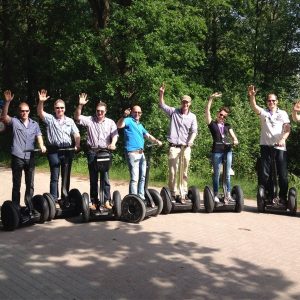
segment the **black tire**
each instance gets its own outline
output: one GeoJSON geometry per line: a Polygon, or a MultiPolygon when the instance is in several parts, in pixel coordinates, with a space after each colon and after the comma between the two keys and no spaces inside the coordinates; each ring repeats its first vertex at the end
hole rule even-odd
{"type": "Polygon", "coordinates": [[[209,186],[205,186],[204,191],[204,202],[205,210],[208,214],[209,213],[213,212],[214,208],[214,199],[212,191],[209,186]]]}
{"type": "Polygon", "coordinates": [[[49,208],[49,216],[47,220],[48,221],[50,221],[54,219],[56,214],[56,211],[55,200],[52,194],[48,193],[44,193],[43,196],[46,200],[49,208]]]}
{"type": "Polygon", "coordinates": [[[70,204],[74,209],[74,215],[76,216],[80,215],[81,211],[82,203],[82,196],[79,190],[77,189],[71,189],[68,194],[68,199],[70,203],[70,204]]]}
{"type": "Polygon", "coordinates": [[[172,208],[171,195],[168,187],[163,187],[160,193],[161,197],[163,201],[162,215],[163,214],[169,214],[171,212],[172,208]]]}
{"type": "Polygon", "coordinates": [[[125,221],[133,223],[138,223],[142,221],[145,217],[146,211],[146,207],[144,202],[138,196],[133,194],[128,194],[130,195],[125,196],[123,200],[122,201],[122,206],[121,204],[122,210],[122,219],[125,221]]]}
{"type": "Polygon", "coordinates": [[[163,206],[163,202],[162,198],[160,194],[157,190],[153,189],[148,189],[149,192],[154,202],[157,207],[157,212],[151,216],[156,216],[160,214],[162,212],[163,206]]]}
{"type": "Polygon", "coordinates": [[[264,186],[260,185],[258,188],[257,193],[257,209],[259,213],[264,213],[265,211],[265,190],[264,186]]]}
{"type": "Polygon", "coordinates": [[[19,225],[20,221],[18,210],[15,206],[12,201],[8,200],[7,200],[2,204],[1,209],[1,217],[2,223],[4,230],[8,231],[12,231],[16,229],[19,225]]]}
{"type": "Polygon", "coordinates": [[[244,199],[243,192],[240,186],[234,186],[231,192],[231,195],[233,199],[234,199],[236,203],[235,206],[234,211],[238,213],[242,212],[244,208],[244,199]]]}
{"type": "Polygon", "coordinates": [[[116,219],[120,219],[122,214],[121,199],[121,195],[119,191],[115,191],[114,190],[112,199],[113,201],[113,211],[116,219]]]}
{"type": "Polygon", "coordinates": [[[32,197],[31,201],[34,209],[38,211],[40,214],[40,218],[39,223],[41,223],[41,224],[48,220],[49,216],[49,207],[46,199],[41,195],[36,195],[32,197]]]}
{"type": "Polygon", "coordinates": [[[81,206],[80,204],[81,210],[81,214],[82,222],[86,223],[89,222],[90,218],[89,198],[89,195],[86,193],[83,193],[81,197],[81,206]]]}
{"type": "Polygon", "coordinates": [[[193,203],[192,208],[192,212],[199,212],[200,210],[200,203],[201,199],[200,198],[200,194],[198,188],[194,186],[190,186],[188,190],[188,198],[191,199],[192,203],[193,203]]]}
{"type": "Polygon", "coordinates": [[[288,196],[288,208],[291,214],[292,215],[296,215],[297,211],[297,192],[296,188],[293,187],[289,189],[288,196]]]}

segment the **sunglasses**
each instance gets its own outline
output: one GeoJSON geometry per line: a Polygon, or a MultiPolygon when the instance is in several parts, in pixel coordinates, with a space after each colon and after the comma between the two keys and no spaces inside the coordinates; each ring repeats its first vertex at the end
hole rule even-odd
{"type": "Polygon", "coordinates": [[[219,113],[219,116],[224,118],[225,120],[227,117],[228,116],[221,113],[219,113]]]}
{"type": "Polygon", "coordinates": [[[55,109],[58,109],[56,110],[60,109],[64,109],[66,107],[55,107],[55,109]]]}
{"type": "Polygon", "coordinates": [[[104,113],[106,111],[104,110],[96,110],[97,112],[104,113]]]}
{"type": "Polygon", "coordinates": [[[141,115],[143,113],[140,111],[133,111],[134,114],[138,114],[141,115]]]}
{"type": "Polygon", "coordinates": [[[22,112],[28,113],[30,111],[28,110],[20,110],[20,112],[21,112],[24,113],[22,112]]]}
{"type": "Polygon", "coordinates": [[[268,103],[272,103],[271,102],[275,103],[277,100],[267,100],[268,103]]]}

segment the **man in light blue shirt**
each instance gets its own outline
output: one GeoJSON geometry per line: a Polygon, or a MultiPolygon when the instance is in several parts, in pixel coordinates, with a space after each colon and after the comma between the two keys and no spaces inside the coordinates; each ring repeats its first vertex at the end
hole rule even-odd
{"type": "Polygon", "coordinates": [[[154,137],[148,133],[148,132],[140,122],[140,118],[142,114],[140,106],[135,105],[137,106],[133,106],[132,110],[126,109],[123,116],[118,120],[117,125],[118,128],[124,128],[125,146],[127,162],[129,167],[130,177],[129,194],[137,194],[141,199],[145,199],[144,191],[145,185],[146,165],[146,161],[144,153],[144,137],[155,143],[162,145],[161,141],[158,140],[154,137]]]}

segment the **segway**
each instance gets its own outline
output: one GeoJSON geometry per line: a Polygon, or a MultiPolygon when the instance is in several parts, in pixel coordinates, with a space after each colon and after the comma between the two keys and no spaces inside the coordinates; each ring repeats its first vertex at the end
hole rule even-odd
{"type": "Polygon", "coordinates": [[[184,150],[186,146],[181,146],[181,150],[180,154],[179,163],[178,175],[179,179],[179,189],[180,193],[179,197],[172,197],[169,187],[163,187],[160,193],[163,201],[163,205],[162,214],[168,214],[172,212],[183,211],[200,212],[200,194],[198,188],[194,186],[188,187],[188,192],[186,195],[183,186],[183,175],[184,161],[183,163],[184,157],[184,150]]]}
{"type": "Polygon", "coordinates": [[[155,216],[159,215],[161,213],[163,206],[163,201],[158,191],[154,189],[149,189],[148,187],[150,168],[150,163],[151,155],[153,144],[150,144],[145,147],[150,150],[146,156],[146,164],[145,187],[144,191],[145,195],[145,200],[141,199],[138,195],[134,194],[129,194],[124,197],[122,201],[121,210],[121,217],[125,222],[136,223],[143,221],[146,217],[155,216]]]}
{"type": "MultiPolygon", "coordinates": [[[[69,167],[65,164],[65,169],[62,173],[62,186],[61,199],[56,200],[52,194],[48,193],[44,193],[43,196],[49,204],[49,208],[50,212],[52,218],[63,218],[74,217],[80,215],[81,211],[82,203],[82,195],[79,190],[75,188],[68,191],[67,188],[67,183],[69,180],[68,176],[70,175],[67,169],[69,167]],[[53,207],[53,203],[54,205],[54,210],[53,207]]],[[[71,147],[72,148],[62,148],[58,149],[58,152],[69,151],[75,151],[75,148],[71,147]]]]}
{"type": "Polygon", "coordinates": [[[261,183],[260,174],[260,170],[261,158],[259,158],[258,169],[258,180],[259,184],[257,192],[257,209],[259,213],[263,213],[267,211],[280,212],[284,211],[288,211],[292,215],[296,215],[297,209],[297,191],[295,187],[291,187],[288,192],[287,202],[286,204],[280,203],[279,192],[278,180],[276,163],[275,154],[275,146],[269,146],[271,153],[271,176],[268,178],[267,187],[263,186],[261,183]]]}
{"type": "Polygon", "coordinates": [[[221,143],[215,143],[224,145],[224,154],[222,164],[223,167],[222,172],[222,185],[223,193],[218,194],[219,203],[214,201],[214,194],[212,188],[208,186],[205,186],[204,191],[204,202],[205,210],[208,214],[214,211],[233,211],[239,213],[243,210],[244,206],[244,199],[243,192],[240,186],[237,185],[232,188],[231,192],[231,196],[234,201],[229,202],[226,200],[227,190],[226,180],[227,166],[227,154],[231,148],[231,144],[225,142],[221,143]]]}
{"type": "Polygon", "coordinates": [[[90,201],[88,193],[82,193],[82,221],[85,222],[96,219],[104,216],[113,217],[118,220],[121,216],[121,196],[119,191],[114,191],[110,205],[111,204],[112,208],[106,208],[105,205],[106,200],[104,196],[104,190],[105,180],[104,176],[105,172],[108,172],[111,166],[112,160],[112,155],[110,151],[106,148],[93,148],[90,150],[95,151],[96,154],[94,162],[97,170],[100,176],[99,189],[99,200],[95,203],[96,207],[96,210],[90,209],[89,205],[90,201]]]}

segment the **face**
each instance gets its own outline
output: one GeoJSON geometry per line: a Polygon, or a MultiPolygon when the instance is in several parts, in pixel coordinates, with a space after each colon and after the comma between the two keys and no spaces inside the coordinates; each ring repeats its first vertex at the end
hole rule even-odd
{"type": "Polygon", "coordinates": [[[191,104],[191,102],[187,101],[183,100],[185,101],[181,101],[181,108],[185,110],[188,110],[191,104]]]}
{"type": "Polygon", "coordinates": [[[225,123],[227,116],[228,118],[228,113],[226,111],[222,110],[223,111],[218,112],[217,117],[217,121],[221,123],[225,123]]]}
{"type": "Polygon", "coordinates": [[[272,94],[269,94],[267,100],[267,105],[269,109],[273,109],[277,107],[278,100],[277,99],[276,95],[272,94]]]}
{"type": "Polygon", "coordinates": [[[54,107],[55,111],[56,117],[60,118],[64,116],[65,112],[65,106],[64,102],[63,102],[60,101],[56,102],[54,107]]]}
{"type": "Polygon", "coordinates": [[[105,119],[104,118],[106,114],[106,107],[104,106],[97,106],[96,111],[96,115],[98,119],[99,120],[105,119]]]}
{"type": "Polygon", "coordinates": [[[134,119],[138,121],[140,118],[142,114],[141,108],[138,106],[134,106],[132,109],[131,114],[134,119]]]}
{"type": "Polygon", "coordinates": [[[29,117],[30,109],[29,111],[29,106],[26,104],[21,104],[19,107],[19,112],[20,118],[24,121],[28,119],[29,117]]]}

